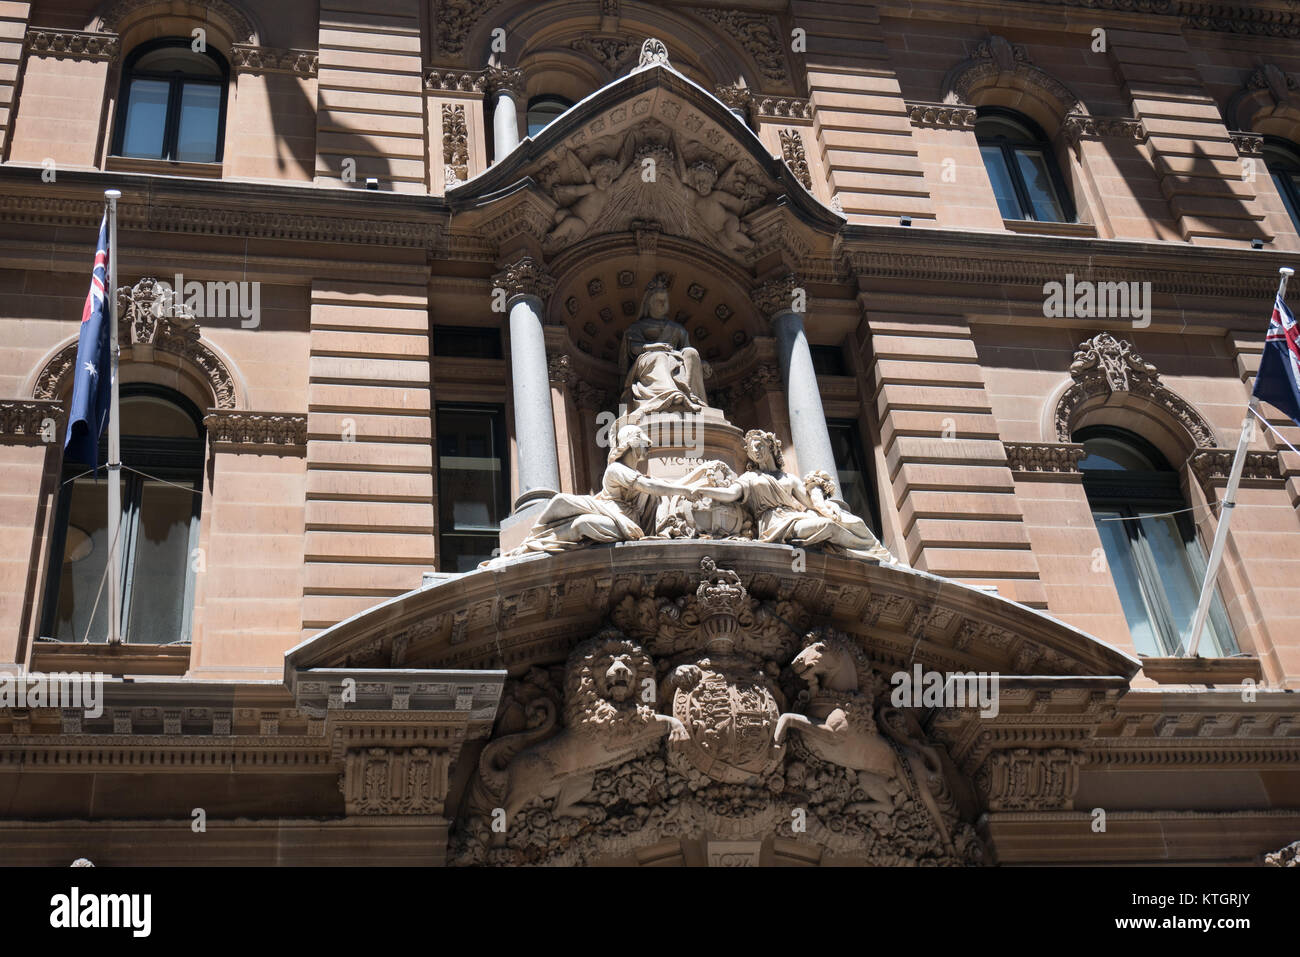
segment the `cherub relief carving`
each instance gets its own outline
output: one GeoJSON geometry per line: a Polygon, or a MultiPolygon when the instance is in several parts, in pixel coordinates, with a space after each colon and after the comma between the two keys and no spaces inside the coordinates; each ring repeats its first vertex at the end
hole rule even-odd
{"type": "Polygon", "coordinates": [[[555,225],[545,238],[544,249],[550,251],[560,248],[585,236],[595,225],[626,177],[636,175],[636,170],[629,169],[635,149],[635,138],[629,133],[625,138],[617,156],[597,158],[588,165],[584,164],[572,150],[564,146],[559,147],[558,177],[570,181],[569,185],[557,184],[552,189],[552,194],[562,207],[555,212],[555,225]]]}
{"type": "Polygon", "coordinates": [[[738,217],[745,212],[746,202],[742,197],[727,191],[727,177],[736,167],[735,163],[729,164],[720,172],[714,164],[704,159],[697,160],[688,167],[680,149],[675,149],[678,178],[693,191],[692,202],[696,213],[707,228],[731,251],[738,252],[752,248],[754,243],[738,217]]]}

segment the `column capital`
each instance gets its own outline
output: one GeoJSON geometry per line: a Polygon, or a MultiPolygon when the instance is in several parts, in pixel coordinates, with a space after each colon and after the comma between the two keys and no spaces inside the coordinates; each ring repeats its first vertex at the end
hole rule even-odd
{"type": "Polygon", "coordinates": [[[556,284],[554,279],[544,266],[532,256],[525,256],[493,275],[492,279],[494,286],[505,289],[508,303],[520,297],[534,297],[544,302],[548,299],[554,290],[556,284]]]}
{"type": "Polygon", "coordinates": [[[764,316],[770,319],[789,313],[801,314],[805,309],[800,307],[806,303],[806,294],[800,277],[794,273],[789,273],[784,276],[768,280],[755,287],[750,293],[751,299],[764,316]]]}
{"type": "Polygon", "coordinates": [[[521,69],[489,65],[484,72],[488,93],[493,94],[504,92],[517,97],[522,95],[524,91],[524,73],[521,69]]]}

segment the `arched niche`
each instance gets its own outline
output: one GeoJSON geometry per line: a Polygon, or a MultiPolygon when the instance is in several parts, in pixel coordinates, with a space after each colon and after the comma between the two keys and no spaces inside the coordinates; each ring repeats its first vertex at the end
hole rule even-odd
{"type": "Polygon", "coordinates": [[[1085,103],[1059,80],[1033,63],[1024,47],[993,34],[977,46],[972,55],[949,70],[943,81],[942,98],[944,103],[980,107],[996,106],[1020,112],[1031,118],[1051,137],[1059,131],[1066,117],[1072,114],[1089,115],[1085,103]]]}

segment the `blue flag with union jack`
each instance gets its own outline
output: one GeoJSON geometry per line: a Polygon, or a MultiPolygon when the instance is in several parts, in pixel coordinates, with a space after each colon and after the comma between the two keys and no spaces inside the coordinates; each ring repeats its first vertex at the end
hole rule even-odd
{"type": "Polygon", "coordinates": [[[110,411],[111,382],[109,301],[106,295],[108,264],[108,221],[106,212],[101,224],[89,291],[84,305],[77,350],[75,375],[65,443],[65,456],[98,469],[99,440],[107,424],[110,411]]]}
{"type": "Polygon", "coordinates": [[[1279,295],[1276,300],[1254,389],[1254,396],[1270,403],[1300,426],[1300,328],[1290,310],[1279,295]]]}

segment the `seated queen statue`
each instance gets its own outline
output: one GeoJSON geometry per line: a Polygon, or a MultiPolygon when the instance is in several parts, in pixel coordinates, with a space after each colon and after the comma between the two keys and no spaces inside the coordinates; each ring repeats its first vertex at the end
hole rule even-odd
{"type": "Polygon", "coordinates": [[[641,305],[639,318],[624,332],[620,348],[619,367],[625,377],[623,401],[630,411],[630,419],[635,422],[642,416],[659,412],[698,413],[709,405],[703,382],[706,367],[697,350],[691,347],[688,331],[683,325],[669,318],[670,303],[666,279],[661,273],[648,283],[641,305]]]}

